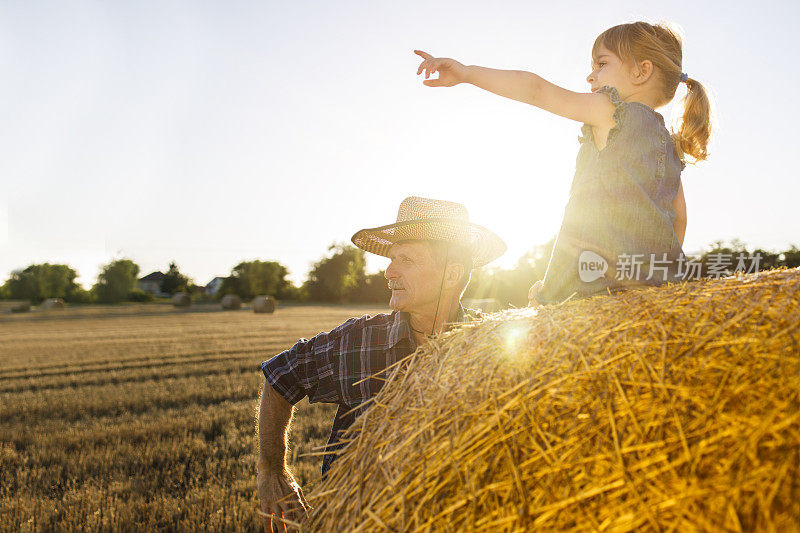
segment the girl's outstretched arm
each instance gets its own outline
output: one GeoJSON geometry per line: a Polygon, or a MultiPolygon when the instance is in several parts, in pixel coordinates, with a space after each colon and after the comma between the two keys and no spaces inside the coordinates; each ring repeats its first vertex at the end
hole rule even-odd
{"type": "Polygon", "coordinates": [[[424,85],[435,87],[449,87],[461,83],[469,83],[495,94],[535,106],[563,117],[596,126],[613,125],[614,106],[606,95],[590,93],[578,93],[564,89],[547,81],[532,72],[513,70],[500,70],[477,66],[466,66],[453,59],[447,58],[436,58],[420,50],[415,50],[416,54],[424,58],[418,69],[418,74],[425,72],[424,85]],[[427,79],[437,71],[440,75],[439,79],[427,79]]]}

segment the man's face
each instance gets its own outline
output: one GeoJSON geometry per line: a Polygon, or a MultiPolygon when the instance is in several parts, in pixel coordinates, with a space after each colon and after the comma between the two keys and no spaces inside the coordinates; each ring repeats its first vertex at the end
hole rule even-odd
{"type": "Polygon", "coordinates": [[[392,291],[390,306],[392,310],[410,312],[429,312],[433,315],[440,293],[444,265],[436,263],[429,243],[422,241],[411,241],[392,245],[389,254],[391,261],[385,272],[385,276],[392,291]]]}

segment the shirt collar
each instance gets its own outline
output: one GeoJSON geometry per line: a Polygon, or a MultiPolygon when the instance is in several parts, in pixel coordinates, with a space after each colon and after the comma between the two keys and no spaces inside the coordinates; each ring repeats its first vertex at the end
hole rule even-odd
{"type": "MultiPolygon", "coordinates": [[[[396,311],[391,314],[393,314],[393,319],[389,329],[387,340],[389,347],[393,347],[402,340],[408,339],[413,347],[417,345],[413,335],[410,324],[410,314],[402,311],[396,311]]],[[[446,331],[458,324],[470,321],[472,318],[465,310],[459,301],[459,307],[454,321],[446,325],[445,330],[446,331]]]]}
{"type": "Polygon", "coordinates": [[[387,339],[389,347],[393,347],[402,340],[408,339],[413,347],[415,344],[410,325],[410,316],[408,313],[400,311],[392,312],[393,318],[389,331],[387,339]]]}

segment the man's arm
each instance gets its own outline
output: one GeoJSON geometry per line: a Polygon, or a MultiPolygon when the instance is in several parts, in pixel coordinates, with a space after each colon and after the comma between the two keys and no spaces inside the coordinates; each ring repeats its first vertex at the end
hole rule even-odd
{"type": "MultiPolygon", "coordinates": [[[[258,490],[262,512],[268,515],[272,514],[297,522],[309,508],[301,489],[286,465],[286,447],[289,426],[293,411],[293,406],[274,390],[265,378],[259,404],[258,417],[258,490]]],[[[283,526],[279,526],[280,522],[265,518],[265,528],[271,532],[273,527],[283,532],[283,526]]]]}
{"type": "Polygon", "coordinates": [[[310,340],[301,339],[291,348],[262,363],[261,368],[265,379],[263,384],[257,417],[258,429],[258,490],[262,511],[280,517],[283,511],[284,517],[297,522],[309,508],[298,485],[286,464],[287,434],[293,410],[292,406],[306,396],[312,402],[342,403],[333,379],[321,379],[321,369],[336,368],[336,345],[341,333],[358,323],[358,319],[351,319],[330,332],[320,333],[310,340]],[[291,513],[293,507],[297,512],[291,513]]]}
{"type": "Polygon", "coordinates": [[[280,472],[286,469],[285,456],[289,425],[293,412],[293,406],[275,391],[265,378],[264,380],[258,414],[258,462],[259,472],[280,472]]]}

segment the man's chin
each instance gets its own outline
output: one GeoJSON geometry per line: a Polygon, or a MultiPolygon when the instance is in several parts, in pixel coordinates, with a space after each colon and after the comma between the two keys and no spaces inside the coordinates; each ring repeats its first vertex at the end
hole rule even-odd
{"type": "Polygon", "coordinates": [[[392,294],[389,304],[390,308],[395,311],[404,311],[407,303],[407,299],[403,293],[405,291],[399,291],[395,290],[392,294]]]}

